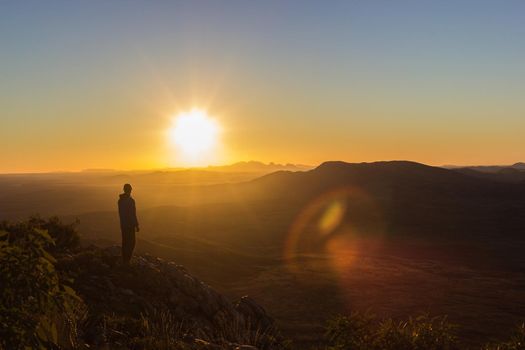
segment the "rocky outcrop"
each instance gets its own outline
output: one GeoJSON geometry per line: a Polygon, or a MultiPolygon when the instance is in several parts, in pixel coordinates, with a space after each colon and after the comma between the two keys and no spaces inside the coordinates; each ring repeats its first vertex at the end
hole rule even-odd
{"type": "Polygon", "coordinates": [[[235,304],[208,285],[191,275],[183,266],[147,255],[134,257],[131,266],[121,265],[120,246],[103,249],[91,247],[76,254],[63,256],[58,259],[57,268],[68,278],[73,278],[73,287],[88,307],[90,315],[120,315],[136,319],[145,315],[157,313],[161,310],[169,314],[173,321],[184,325],[184,339],[201,349],[278,349],[282,347],[280,339],[275,330],[274,323],[262,307],[249,297],[244,297],[235,304]]]}

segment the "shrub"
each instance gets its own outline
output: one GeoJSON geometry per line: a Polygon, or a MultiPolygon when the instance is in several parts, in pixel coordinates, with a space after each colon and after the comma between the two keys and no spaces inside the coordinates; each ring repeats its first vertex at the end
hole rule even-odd
{"type": "Polygon", "coordinates": [[[485,346],[482,350],[525,350],[525,323],[520,324],[514,331],[509,341],[495,344],[490,344],[485,346]]]}
{"type": "Polygon", "coordinates": [[[277,329],[273,326],[263,328],[262,326],[252,323],[250,319],[246,320],[238,320],[231,322],[224,322],[216,332],[218,334],[201,334],[202,338],[218,344],[228,348],[228,344],[233,343],[253,346],[262,350],[275,350],[288,349],[291,345],[284,340],[277,329]]]}
{"type": "Polygon", "coordinates": [[[406,321],[397,322],[391,319],[377,321],[374,315],[367,314],[353,313],[349,316],[338,316],[328,322],[326,336],[329,350],[428,350],[452,350],[458,348],[453,326],[448,323],[445,317],[439,317],[431,318],[427,315],[416,318],[410,318],[406,321]]]}
{"type": "Polygon", "coordinates": [[[375,341],[376,349],[403,349],[426,350],[437,350],[456,349],[458,348],[453,326],[447,322],[446,317],[438,317],[430,318],[427,314],[416,318],[411,318],[407,321],[397,323],[390,319],[382,322],[378,329],[375,341]]]}
{"type": "Polygon", "coordinates": [[[175,320],[168,310],[153,310],[152,312],[143,314],[139,317],[131,317],[126,315],[110,314],[106,314],[90,315],[83,324],[84,330],[84,335],[93,348],[127,349],[142,350],[173,350],[192,349],[191,344],[184,341],[188,331],[182,322],[175,320]]]}
{"type": "Polygon", "coordinates": [[[372,332],[372,328],[375,318],[375,316],[368,313],[364,314],[354,312],[347,316],[337,316],[328,321],[326,333],[325,335],[329,344],[333,346],[329,349],[365,349],[363,346],[372,342],[373,333],[372,332]]]}
{"type": "Polygon", "coordinates": [[[69,224],[65,224],[61,222],[59,218],[55,216],[47,219],[42,218],[39,216],[32,216],[26,221],[14,223],[6,222],[7,221],[0,222],[0,229],[9,233],[9,241],[12,242],[23,239],[29,234],[36,230],[45,231],[50,236],[51,240],[48,240],[43,246],[44,249],[52,253],[62,252],[76,250],[80,244],[80,239],[76,227],[79,221],[69,224]]]}
{"type": "Polygon", "coordinates": [[[26,228],[23,232],[14,232],[0,231],[0,345],[9,349],[17,349],[26,347],[35,348],[48,348],[58,343],[58,323],[62,320],[63,316],[71,313],[78,298],[72,289],[61,284],[54,267],[55,259],[45,248],[54,246],[54,241],[47,232],[30,226],[24,226],[18,225],[16,231],[26,228]]]}

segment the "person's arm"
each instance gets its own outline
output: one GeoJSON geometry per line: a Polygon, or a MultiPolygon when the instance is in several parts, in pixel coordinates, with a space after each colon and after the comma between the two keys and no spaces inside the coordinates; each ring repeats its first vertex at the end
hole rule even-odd
{"type": "Polygon", "coordinates": [[[119,219],[122,219],[122,211],[123,213],[121,202],[119,199],[117,202],[118,213],[119,215],[119,219]]]}
{"type": "Polygon", "coordinates": [[[132,200],[132,209],[133,217],[135,225],[136,231],[138,232],[140,231],[139,227],[138,218],[137,220],[136,209],[135,202],[136,201],[132,200]]]}

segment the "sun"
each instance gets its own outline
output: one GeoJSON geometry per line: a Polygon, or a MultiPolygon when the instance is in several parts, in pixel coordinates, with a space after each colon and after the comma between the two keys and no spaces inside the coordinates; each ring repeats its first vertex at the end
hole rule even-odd
{"type": "Polygon", "coordinates": [[[194,163],[210,155],[217,146],[220,129],[218,122],[207,114],[207,112],[199,109],[194,109],[190,111],[178,114],[173,120],[173,124],[169,130],[169,139],[172,144],[177,147],[181,155],[185,158],[184,161],[194,163]]]}

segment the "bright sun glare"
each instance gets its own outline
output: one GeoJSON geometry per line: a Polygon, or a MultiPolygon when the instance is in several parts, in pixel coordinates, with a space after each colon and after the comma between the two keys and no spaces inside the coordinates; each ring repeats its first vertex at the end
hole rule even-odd
{"type": "Polygon", "coordinates": [[[169,136],[170,142],[176,146],[180,150],[181,154],[188,161],[194,162],[213,151],[217,144],[218,140],[218,136],[220,129],[218,123],[203,110],[195,109],[188,112],[184,112],[176,116],[173,121],[173,124],[169,131],[169,136]]]}

